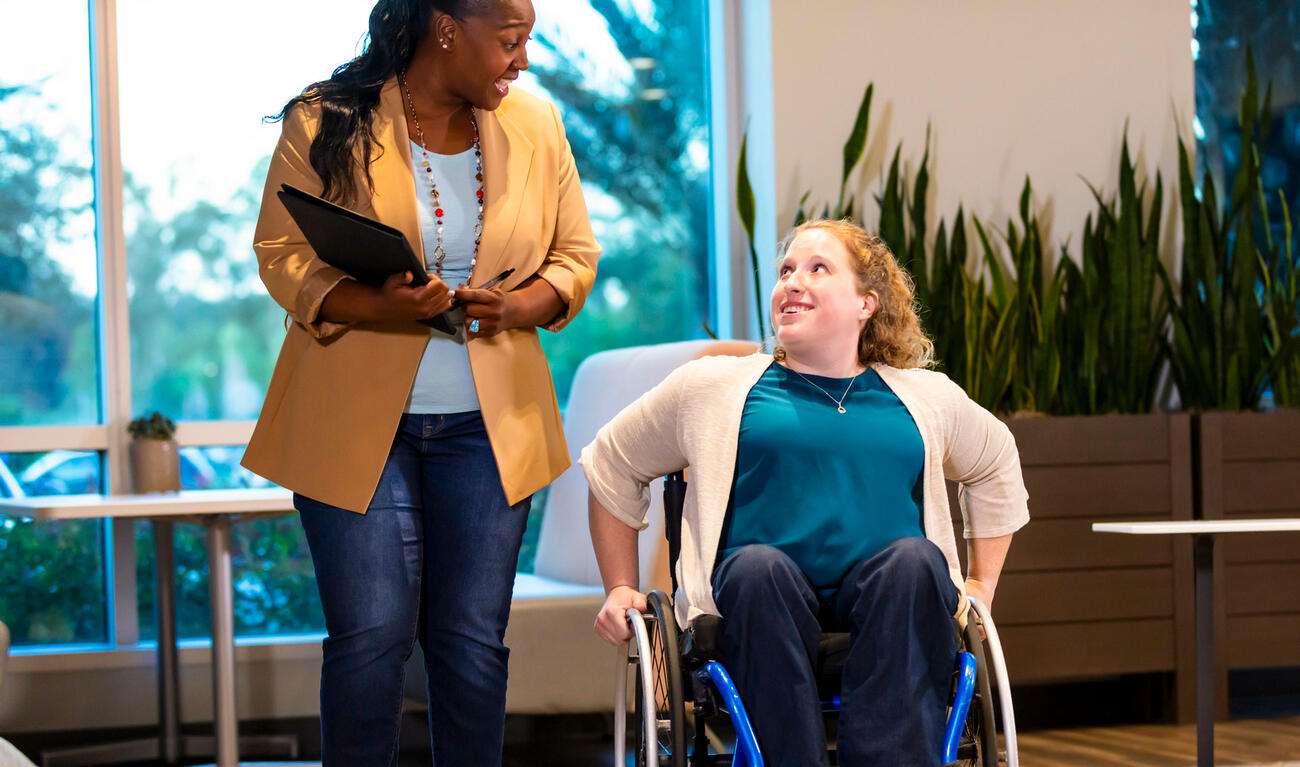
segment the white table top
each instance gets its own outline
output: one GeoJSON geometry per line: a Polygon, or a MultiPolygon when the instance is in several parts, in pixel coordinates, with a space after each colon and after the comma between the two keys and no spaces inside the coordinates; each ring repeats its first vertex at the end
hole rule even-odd
{"type": "Polygon", "coordinates": [[[1260,532],[1289,531],[1300,531],[1300,518],[1273,518],[1263,519],[1202,520],[1135,522],[1093,523],[1091,529],[1095,532],[1148,535],[1260,532]]]}
{"type": "Polygon", "coordinates": [[[225,514],[239,515],[248,514],[283,513],[294,511],[290,490],[275,488],[248,488],[224,490],[187,490],[176,492],[129,495],[81,495],[11,498],[0,500],[0,515],[47,520],[100,518],[150,518],[176,516],[180,517],[225,514]]]}

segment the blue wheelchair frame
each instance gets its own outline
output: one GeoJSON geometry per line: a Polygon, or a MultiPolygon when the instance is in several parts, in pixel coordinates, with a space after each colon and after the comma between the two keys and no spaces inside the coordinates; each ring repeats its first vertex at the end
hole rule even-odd
{"type": "MultiPolygon", "coordinates": [[[[697,679],[711,686],[715,692],[718,708],[729,716],[737,736],[732,762],[733,767],[763,767],[765,763],[758,741],[738,690],[724,666],[716,661],[709,661],[692,673],[697,679]]],[[[946,764],[958,760],[962,736],[978,681],[978,662],[971,652],[959,651],[956,661],[956,678],[941,750],[941,761],[946,764]]],[[[642,676],[642,698],[637,707],[644,711],[655,711],[655,681],[649,664],[643,661],[653,655],[646,617],[636,610],[628,610],[628,616],[638,649],[637,658],[642,676]]],[[[1002,688],[1002,696],[1007,767],[1017,767],[1018,759],[1014,731],[1014,715],[1010,707],[1009,689],[1002,688]]],[[[625,764],[625,718],[615,715],[616,764],[625,764]]],[[[647,717],[642,719],[646,730],[639,734],[639,742],[657,749],[658,717],[647,717]]],[[[971,598],[972,621],[978,616],[986,629],[995,632],[985,607],[977,599],[971,598]]],[[[626,700],[626,675],[620,670],[617,686],[616,714],[622,714],[623,706],[617,703],[626,700]]],[[[1005,668],[999,651],[994,645],[995,664],[998,668],[999,684],[1005,677],[1005,668]]],[[[838,696],[831,701],[832,709],[838,710],[838,696]]],[[[997,635],[991,633],[994,643],[997,635]]]]}
{"type": "MultiPolygon", "coordinates": [[[[702,668],[720,695],[720,707],[731,717],[737,736],[733,767],[763,767],[764,763],[754,731],[746,713],[738,691],[725,668],[716,661],[710,661],[702,668]]],[[[956,761],[962,731],[974,692],[976,680],[976,662],[974,656],[966,651],[958,654],[958,678],[953,701],[945,730],[942,758],[943,764],[956,761]]]]}

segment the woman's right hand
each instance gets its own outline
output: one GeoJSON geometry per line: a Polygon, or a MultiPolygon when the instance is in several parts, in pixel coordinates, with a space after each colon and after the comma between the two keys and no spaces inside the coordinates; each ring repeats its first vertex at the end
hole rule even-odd
{"type": "Polygon", "coordinates": [[[648,609],[645,595],[628,586],[616,586],[608,595],[595,621],[594,630],[605,642],[616,646],[632,637],[632,631],[627,619],[627,610],[632,608],[642,611],[648,609]]]}
{"type": "Polygon", "coordinates": [[[408,271],[391,275],[379,289],[388,319],[401,319],[420,320],[432,317],[449,309],[452,302],[452,294],[448,286],[436,275],[429,275],[429,282],[422,286],[411,286],[412,273],[408,271]]]}
{"type": "Polygon", "coordinates": [[[435,316],[451,307],[452,293],[446,284],[435,275],[430,275],[430,281],[422,286],[411,286],[412,273],[408,271],[391,275],[379,288],[367,285],[350,278],[341,280],[323,298],[318,319],[334,322],[409,320],[422,320],[435,316]]]}

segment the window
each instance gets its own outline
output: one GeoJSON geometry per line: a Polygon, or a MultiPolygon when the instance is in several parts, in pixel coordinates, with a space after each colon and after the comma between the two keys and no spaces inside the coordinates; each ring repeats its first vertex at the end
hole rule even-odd
{"type": "MultiPolygon", "coordinates": [[[[232,562],[236,634],[240,636],[306,634],[324,632],[324,621],[316,591],[312,562],[296,515],[251,519],[235,525],[232,540],[232,562]]],[[[201,525],[181,523],[174,526],[177,636],[183,640],[209,636],[210,620],[205,528],[201,525]]],[[[270,483],[237,465],[243,448],[231,447],[184,448],[180,449],[181,481],[185,489],[255,487],[267,487],[270,483]]],[[[136,577],[139,611],[139,637],[150,640],[157,637],[155,590],[156,579],[153,525],[138,524],[135,531],[136,577]]]]}
{"type": "MultiPolygon", "coordinates": [[[[95,521],[38,521],[0,518],[0,616],[11,629],[11,642],[15,645],[95,644],[107,641],[107,590],[105,576],[105,525],[95,521]]],[[[0,498],[101,491],[102,455],[94,452],[54,451],[46,453],[0,453],[0,498]]]]}
{"type": "Polygon", "coordinates": [[[132,412],[159,410],[178,420],[255,420],[284,332],[284,313],[268,296],[259,278],[251,244],[269,157],[281,130],[278,123],[264,123],[260,117],[278,112],[288,98],[356,53],[373,3],[368,0],[313,1],[310,14],[297,4],[234,0],[217,5],[171,0],[123,0],[118,3],[118,70],[124,179],[123,211],[130,301],[132,412]],[[276,52],[274,56],[246,54],[250,51],[276,52]],[[202,28],[203,34],[173,33],[202,28]]]}
{"type": "MultiPolygon", "coordinates": [[[[126,461],[116,430],[130,418],[156,409],[197,430],[204,442],[181,442],[182,481],[190,489],[265,485],[238,465],[244,440],[259,409],[282,338],[284,316],[259,281],[251,241],[267,165],[281,126],[260,119],[359,51],[373,0],[322,0],[305,16],[297,5],[236,0],[218,7],[180,0],[53,1],[8,7],[0,48],[0,497],[112,491],[126,461]],[[94,115],[116,116],[116,130],[94,131],[94,115]],[[130,355],[107,353],[116,338],[129,340],[130,355]]],[[[623,3],[551,0],[535,3],[539,18],[529,50],[533,66],[520,85],[557,103],[565,122],[603,255],[599,279],[583,314],[561,334],[542,333],[562,404],[578,362],[601,349],[703,336],[714,322],[710,304],[710,110],[706,1],[699,0],[623,3]]],[[[64,522],[59,524],[0,519],[0,616],[10,625],[16,646],[98,643],[125,644],[155,637],[153,527],[147,523],[64,522]],[[134,581],[136,594],[119,591],[134,581]]],[[[310,557],[295,516],[241,522],[234,530],[235,622],[241,636],[323,631],[310,557]]],[[[206,556],[203,526],[176,524],[178,630],[181,637],[203,637],[209,630],[206,556]]],[[[520,564],[529,570],[539,519],[534,518],[520,564]]]]}
{"type": "MultiPolygon", "coordinates": [[[[547,97],[559,107],[582,181],[595,236],[603,249],[596,284],[581,314],[559,334],[541,334],[560,403],[565,403],[575,369],[586,356],[604,349],[704,337],[715,320],[711,311],[709,283],[710,189],[707,5],[699,0],[665,0],[653,3],[589,3],[576,1],[535,3],[538,16],[529,50],[531,69],[519,79],[523,87],[547,97]]],[[[545,500],[545,492],[534,497],[518,569],[532,572],[545,500]]]]}
{"type": "MultiPolygon", "coordinates": [[[[1226,197],[1240,165],[1240,140],[1238,118],[1242,92],[1246,85],[1247,43],[1253,55],[1261,102],[1270,83],[1273,95],[1269,118],[1270,126],[1266,140],[1259,148],[1263,184],[1270,207],[1276,211],[1279,204],[1275,190],[1281,189],[1294,218],[1300,207],[1300,104],[1293,95],[1300,86],[1300,52],[1295,43],[1300,37],[1300,5],[1262,0],[1192,0],[1193,47],[1196,111],[1194,127],[1200,172],[1210,172],[1221,198],[1226,197]]],[[[1283,242],[1282,219],[1275,211],[1273,238],[1283,242]]]]}
{"type": "MultiPolygon", "coordinates": [[[[0,27],[0,428],[97,423],[101,417],[94,308],[97,294],[90,81],[89,28],[86,3],[54,0],[36,4],[11,4],[0,27]]],[[[84,643],[105,641],[107,622],[103,525],[96,522],[42,522],[0,519],[0,616],[9,624],[14,644],[84,643]]],[[[65,468],[57,454],[0,452],[0,497],[49,494],[64,488],[100,488],[100,456],[90,452],[88,461],[65,468]]]]}
{"type": "MultiPolygon", "coordinates": [[[[271,300],[260,280],[251,242],[270,156],[280,132],[280,124],[262,122],[307,84],[323,78],[358,51],[373,0],[331,0],[314,3],[310,15],[294,4],[234,0],[219,7],[172,0],[124,0],[118,3],[119,75],[124,182],[123,211],[130,300],[132,412],[159,410],[181,420],[255,420],[284,334],[284,311],[271,300]],[[247,50],[278,51],[275,57],[238,55],[247,50]],[[203,35],[168,33],[202,26],[203,35]],[[177,95],[160,101],[158,93],[177,95]]],[[[237,635],[300,633],[324,630],[309,557],[298,520],[292,516],[238,523],[232,533],[237,635]]],[[[207,568],[204,529],[199,525],[176,525],[178,637],[205,637],[209,630],[207,568]]],[[[241,448],[182,449],[182,485],[187,488],[261,486],[268,484],[238,466],[241,448]]],[[[153,527],[142,523],[136,525],[136,576],[140,637],[156,637],[153,527]]]]}
{"type": "Polygon", "coordinates": [[[89,37],[85,2],[55,1],[6,7],[6,22],[0,32],[0,426],[94,423],[100,418],[93,308],[97,296],[89,55],[84,42],[89,37]],[[58,34],[33,34],[33,30],[58,30],[58,34]]]}
{"type": "Polygon", "coordinates": [[[536,2],[538,18],[530,48],[531,71],[519,80],[526,87],[551,99],[560,108],[582,181],[596,237],[603,248],[597,283],[582,313],[560,334],[542,333],[560,402],[565,402],[574,370],[584,357],[603,349],[704,337],[711,319],[708,277],[710,194],[707,6],[699,0],[666,0],[653,3],[536,2]]]}
{"type": "MultiPolygon", "coordinates": [[[[1259,0],[1192,0],[1191,20],[1193,28],[1192,54],[1194,61],[1196,112],[1193,128],[1198,168],[1197,191],[1201,194],[1204,175],[1209,175],[1225,212],[1243,163],[1240,111],[1248,79],[1248,61],[1252,61],[1257,78],[1259,123],[1255,131],[1260,202],[1267,207],[1267,225],[1257,227],[1258,247],[1276,247],[1278,252],[1267,259],[1273,264],[1272,285],[1260,288],[1282,297],[1300,262],[1288,263],[1288,254],[1300,254],[1287,214],[1293,222],[1300,207],[1300,104],[1294,96],[1300,84],[1300,46],[1300,5],[1259,0]]],[[[1294,364],[1272,371],[1261,404],[1268,408],[1275,404],[1273,384],[1295,375],[1294,364]]],[[[1295,337],[1300,319],[1287,317],[1275,304],[1272,324],[1295,337]]]]}

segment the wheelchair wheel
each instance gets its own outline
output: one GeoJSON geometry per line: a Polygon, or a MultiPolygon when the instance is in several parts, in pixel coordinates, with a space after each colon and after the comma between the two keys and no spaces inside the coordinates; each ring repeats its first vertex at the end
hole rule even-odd
{"type": "Polygon", "coordinates": [[[957,763],[963,767],[997,767],[1001,764],[997,741],[996,724],[990,680],[990,671],[974,614],[970,614],[964,630],[964,638],[967,651],[974,655],[977,667],[977,684],[965,725],[959,750],[957,763]]]}
{"type": "Polygon", "coordinates": [[[645,623],[650,656],[640,658],[638,662],[648,668],[653,687],[653,710],[645,705],[643,673],[635,674],[635,693],[633,697],[635,720],[635,764],[639,767],[686,767],[686,748],[687,738],[684,707],[684,690],[678,646],[677,628],[670,599],[661,591],[652,591],[647,596],[647,613],[645,623]],[[655,742],[647,742],[647,718],[653,719],[656,736],[655,742]]]}

